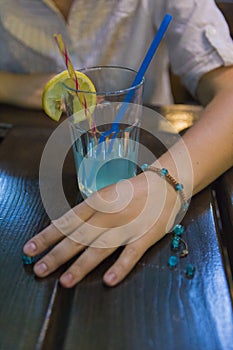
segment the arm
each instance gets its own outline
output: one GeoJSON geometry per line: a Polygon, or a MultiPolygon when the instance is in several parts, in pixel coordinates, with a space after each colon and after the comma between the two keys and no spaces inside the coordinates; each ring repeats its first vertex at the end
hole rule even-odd
{"type": "Polygon", "coordinates": [[[46,83],[53,75],[51,74],[18,74],[7,72],[0,71],[0,103],[5,103],[30,108],[34,108],[41,109],[42,107],[41,101],[42,93],[43,88],[46,83]]]}
{"type": "Polygon", "coordinates": [[[219,68],[205,75],[201,80],[198,86],[197,93],[200,100],[206,107],[199,122],[190,131],[184,138],[185,143],[189,149],[193,163],[194,171],[194,193],[198,192],[205,187],[233,165],[233,86],[232,82],[233,76],[233,66],[226,68],[219,68]]]}
{"type": "MultiPolygon", "coordinates": [[[[56,244],[52,250],[35,264],[34,269],[35,274],[40,277],[45,277],[78,253],[83,252],[78,258],[61,277],[60,282],[65,287],[72,287],[82,279],[117,248],[111,246],[108,238],[114,228],[120,233],[121,226],[134,220],[144,208],[145,201],[149,203],[143,216],[145,222],[153,220],[153,215],[158,218],[152,225],[145,227],[141,221],[139,226],[143,234],[126,245],[118,259],[104,275],[103,280],[108,286],[115,286],[126,277],[149,247],[154,244],[166,234],[168,225],[173,220],[179,209],[176,205],[177,194],[168,184],[165,204],[160,194],[165,181],[149,170],[147,174],[147,180],[150,186],[150,190],[146,192],[147,186],[145,179],[145,173],[129,180],[134,191],[133,199],[126,208],[115,213],[105,213],[93,209],[90,203],[98,206],[98,198],[94,195],[90,197],[90,202],[85,201],[73,209],[78,216],[76,227],[68,215],[64,215],[59,222],[69,234],[69,228],[72,239],[66,237],[57,229],[58,225],[52,224],[29,241],[24,248],[24,252],[30,256],[35,256],[43,252],[50,246],[56,244]],[[86,247],[79,243],[79,236],[89,235],[89,228],[86,223],[95,228],[105,226],[101,236],[99,230],[95,241],[96,247],[86,247]]],[[[183,139],[190,154],[193,171],[193,182],[194,193],[198,192],[226,170],[232,166],[233,159],[232,154],[233,107],[232,96],[233,90],[231,83],[233,76],[233,67],[229,68],[220,68],[206,75],[201,79],[197,91],[198,95],[203,103],[207,104],[200,120],[184,135],[183,139]]],[[[190,179],[185,176],[183,171],[184,165],[180,160],[180,142],[173,146],[173,155],[180,175],[180,180],[184,184],[187,196],[191,196],[190,179]]],[[[172,175],[176,178],[176,170],[168,151],[159,160],[161,165],[167,168],[172,175]]],[[[112,185],[100,191],[106,202],[113,201],[116,196],[116,186],[112,185]]],[[[118,184],[120,192],[127,195],[126,183],[123,181],[118,184]]],[[[138,223],[133,229],[137,230],[138,223]]]]}
{"type": "MultiPolygon", "coordinates": [[[[193,190],[193,194],[197,193],[205,187],[233,165],[233,86],[232,82],[233,76],[233,66],[229,67],[222,67],[214,70],[204,75],[200,81],[197,90],[197,95],[201,103],[206,106],[199,121],[184,135],[183,140],[189,151],[192,163],[194,179],[193,190]]],[[[169,169],[170,161],[167,153],[159,160],[167,164],[169,169]]],[[[179,145],[175,145],[175,153],[179,154],[179,145]]],[[[180,179],[187,186],[189,179],[184,179],[180,179]]],[[[186,194],[190,197],[190,192],[186,194]]]]}

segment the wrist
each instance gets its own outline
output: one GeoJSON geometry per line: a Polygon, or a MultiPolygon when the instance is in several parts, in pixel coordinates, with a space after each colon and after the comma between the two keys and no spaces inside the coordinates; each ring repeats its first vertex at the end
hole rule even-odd
{"type": "MultiPolygon", "coordinates": [[[[167,232],[171,230],[173,226],[181,221],[185,213],[188,208],[188,202],[185,195],[183,184],[177,181],[169,172],[166,168],[159,168],[148,164],[144,164],[140,167],[144,172],[153,174],[158,178],[153,181],[159,181],[159,177],[163,181],[166,186],[166,191],[165,204],[164,208],[168,208],[170,213],[166,212],[165,217],[167,218],[166,231],[167,232]]],[[[148,178],[151,179],[151,176],[148,178]]]]}
{"type": "Polygon", "coordinates": [[[151,209],[152,213],[158,213],[154,215],[157,217],[156,221],[159,220],[163,232],[166,233],[170,232],[173,228],[175,224],[177,216],[180,210],[180,200],[173,188],[173,187],[162,178],[155,173],[151,171],[146,171],[139,175],[142,180],[143,188],[144,195],[147,190],[147,195],[149,196],[148,202],[151,209]],[[147,184],[145,184],[145,180],[142,179],[146,177],[147,184]]]}
{"type": "Polygon", "coordinates": [[[183,192],[184,196],[188,201],[192,197],[193,189],[193,167],[189,152],[188,151],[182,140],[180,140],[158,159],[153,163],[152,162],[151,166],[161,169],[163,168],[167,169],[172,178],[174,178],[176,182],[183,185],[183,192]]]}

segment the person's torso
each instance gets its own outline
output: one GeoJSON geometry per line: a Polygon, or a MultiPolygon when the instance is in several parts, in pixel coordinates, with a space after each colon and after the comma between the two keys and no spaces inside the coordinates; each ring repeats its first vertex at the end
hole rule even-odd
{"type": "MultiPolygon", "coordinates": [[[[102,0],[94,1],[74,0],[67,22],[52,0],[36,0],[32,2],[27,0],[1,0],[4,13],[1,17],[1,23],[11,40],[6,40],[8,58],[7,67],[0,68],[15,71],[20,71],[24,73],[56,72],[65,68],[64,64],[57,48],[53,37],[53,33],[61,33],[66,44],[73,62],[76,69],[88,66],[99,65],[119,65],[131,68],[138,69],[153,37],[156,32],[154,14],[151,14],[148,5],[148,1],[136,0],[102,0]],[[15,54],[12,54],[9,42],[11,41],[15,54]]],[[[145,101],[162,104],[171,102],[168,78],[166,74],[168,63],[165,46],[163,44],[159,49],[147,72],[145,88],[145,101]]],[[[161,0],[156,0],[156,4],[159,17],[161,10],[161,0]]]]}

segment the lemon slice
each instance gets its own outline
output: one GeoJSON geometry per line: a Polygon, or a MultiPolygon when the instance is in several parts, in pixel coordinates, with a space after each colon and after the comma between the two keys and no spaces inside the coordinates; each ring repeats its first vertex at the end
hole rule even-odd
{"type": "MultiPolygon", "coordinates": [[[[62,83],[64,83],[71,88],[75,89],[75,84],[72,79],[71,79],[67,70],[66,70],[58,74],[48,81],[43,90],[42,97],[42,105],[45,112],[50,118],[58,122],[62,114],[62,83]]],[[[93,108],[96,104],[96,90],[94,85],[90,79],[83,73],[75,70],[79,85],[79,90],[88,93],[79,93],[73,92],[73,112],[76,116],[76,123],[81,119],[86,119],[85,114],[80,112],[86,108],[90,113],[90,110],[93,111],[93,108]]]]}

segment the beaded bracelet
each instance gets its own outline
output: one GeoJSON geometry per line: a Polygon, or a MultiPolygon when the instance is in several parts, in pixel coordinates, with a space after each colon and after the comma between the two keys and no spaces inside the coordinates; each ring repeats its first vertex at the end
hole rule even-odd
{"type": "Polygon", "coordinates": [[[154,172],[167,181],[175,190],[179,195],[181,200],[181,210],[184,211],[188,208],[188,203],[186,199],[186,197],[183,190],[183,186],[182,184],[177,182],[176,179],[171,176],[166,168],[162,168],[162,169],[154,167],[155,166],[150,166],[146,163],[141,166],[142,171],[150,171],[154,172]]]}
{"type": "MultiPolygon", "coordinates": [[[[184,193],[182,184],[177,182],[176,179],[171,176],[166,168],[162,168],[162,169],[151,166],[147,164],[143,164],[141,167],[142,171],[153,171],[168,182],[180,196],[181,204],[181,212],[185,211],[188,207],[188,202],[184,193]]],[[[184,247],[181,251],[179,257],[182,258],[186,257],[188,254],[188,246],[185,240],[180,237],[184,233],[184,228],[181,224],[176,224],[173,229],[173,237],[171,241],[171,251],[180,251],[182,243],[184,247]]],[[[168,260],[168,266],[173,269],[177,266],[179,258],[175,255],[171,255],[168,260]]],[[[192,264],[188,264],[186,268],[186,277],[190,279],[194,277],[195,272],[195,268],[192,264]]]]}

